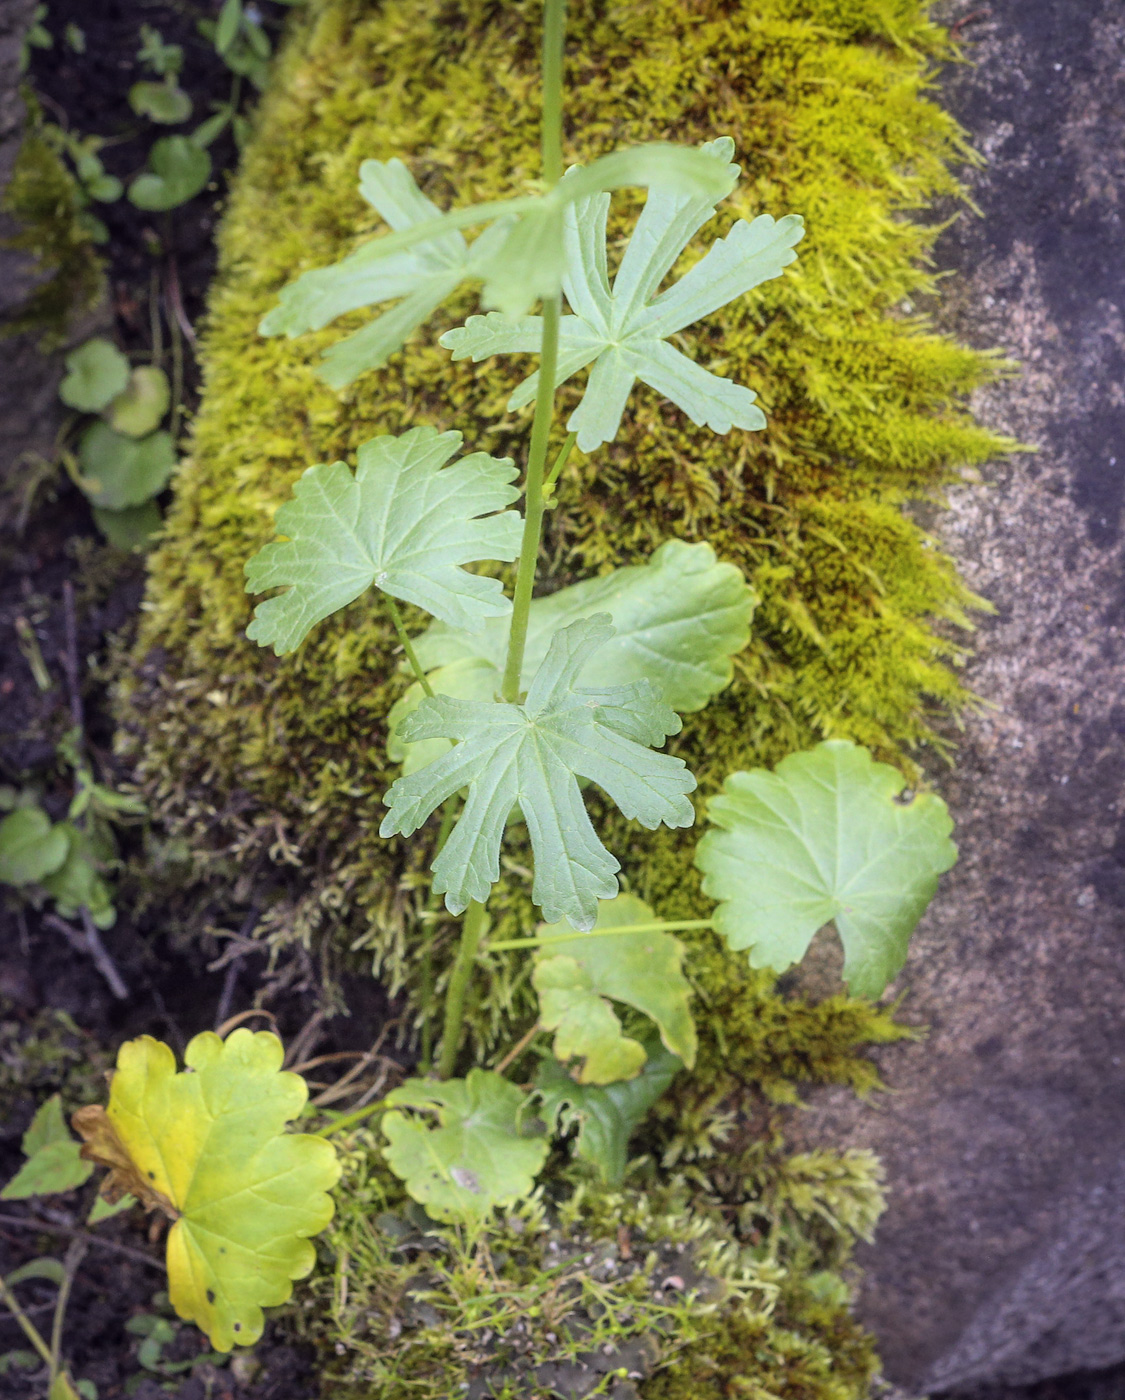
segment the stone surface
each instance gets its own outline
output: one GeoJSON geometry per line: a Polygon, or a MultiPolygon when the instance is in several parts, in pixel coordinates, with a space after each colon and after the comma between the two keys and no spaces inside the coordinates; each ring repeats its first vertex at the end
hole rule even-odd
{"type": "Polygon", "coordinates": [[[872,1107],[826,1094],[804,1118],[804,1135],[877,1149],[887,1163],[890,1207],[867,1257],[860,1312],[879,1337],[888,1379],[911,1392],[968,1389],[988,1383],[1015,1385],[1125,1360],[1125,568],[1122,529],[1125,489],[1125,275],[1121,226],[1125,176],[1125,14],[1118,0],[954,0],[943,17],[957,21],[975,66],[946,74],[945,97],[991,163],[969,180],[985,218],[963,215],[940,246],[943,263],[957,272],[942,319],[965,340],[1001,347],[1022,364],[1017,379],[981,395],[978,407],[987,422],[1041,449],[990,468],[987,486],[965,484],[931,520],[971,582],[997,609],[980,627],[968,678],[986,703],[963,733],[955,772],[933,775],[956,816],[962,857],[916,936],[904,977],[905,1018],[931,1027],[927,1041],[883,1056],[893,1093],[872,1107]]]}

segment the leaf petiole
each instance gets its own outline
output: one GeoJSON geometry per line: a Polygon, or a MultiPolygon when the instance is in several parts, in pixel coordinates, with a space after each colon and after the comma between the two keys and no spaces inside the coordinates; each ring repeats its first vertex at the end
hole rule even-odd
{"type": "Polygon", "coordinates": [[[564,469],[573,448],[577,440],[577,432],[569,432],[556,458],[553,466],[543,485],[543,495],[548,498],[553,492],[563,469],[564,469]]]}
{"type": "Polygon", "coordinates": [[[677,921],[656,921],[603,928],[599,927],[587,933],[576,932],[560,935],[548,935],[523,939],[514,939],[487,943],[481,951],[490,952],[545,946],[560,943],[567,943],[587,937],[596,937],[660,931],[678,931],[713,928],[715,922],[711,919],[677,921]]]}
{"type": "Polygon", "coordinates": [[[309,1135],[324,1138],[328,1137],[335,1133],[349,1128],[380,1111],[386,1107],[386,1099],[382,1098],[340,1117],[309,1135]]]}
{"type": "Polygon", "coordinates": [[[426,696],[433,698],[434,692],[425,672],[420,663],[404,623],[401,612],[395,599],[388,593],[383,594],[395,629],[416,679],[422,688],[426,696]]]}

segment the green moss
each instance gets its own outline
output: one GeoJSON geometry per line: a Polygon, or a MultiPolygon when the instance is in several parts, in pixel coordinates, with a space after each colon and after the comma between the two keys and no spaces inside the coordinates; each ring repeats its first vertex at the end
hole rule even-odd
{"type": "Polygon", "coordinates": [[[14,219],[18,230],[3,246],[30,254],[43,275],[23,306],[5,322],[1,333],[6,336],[25,331],[41,331],[45,349],[63,339],[71,318],[94,305],[104,292],[104,274],[88,224],[83,221],[83,204],[78,186],[54,146],[43,134],[43,118],[32,96],[24,95],[28,114],[25,132],[9,184],[4,192],[2,210],[14,219]]]}
{"type": "Polygon", "coordinates": [[[855,1239],[868,1235],[881,1204],[877,1167],[866,1154],[772,1156],[760,1148],[742,1163],[736,1193],[708,1194],[683,1182],[607,1194],[556,1172],[550,1195],[539,1194],[471,1240],[427,1220],[384,1166],[376,1137],[359,1131],[345,1145],[337,1214],[323,1245],[332,1262],[315,1277],[303,1305],[304,1333],[323,1347],[322,1388],[335,1397],[404,1396],[440,1400],[452,1395],[544,1396],[556,1393],[636,1395],[627,1381],[640,1379],[645,1398],[680,1396],[698,1370],[705,1395],[743,1394],[738,1377],[779,1395],[834,1400],[863,1395],[875,1367],[870,1343],[848,1314],[848,1288],[840,1275],[855,1239]],[[831,1245],[825,1249],[814,1237],[827,1220],[831,1245]]]}

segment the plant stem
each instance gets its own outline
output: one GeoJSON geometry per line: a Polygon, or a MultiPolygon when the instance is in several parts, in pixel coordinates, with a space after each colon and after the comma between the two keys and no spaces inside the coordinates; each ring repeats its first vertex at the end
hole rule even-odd
{"type": "MultiPolygon", "coordinates": [[[[518,566],[510,634],[501,693],[504,700],[514,704],[518,698],[544,510],[543,479],[553,415],[562,297],[557,293],[543,302],[542,331],[538,385],[525,484],[525,521],[518,566]]],[[[562,176],[562,87],[566,0],[545,0],[542,63],[543,101],[541,132],[543,180],[549,190],[562,176]]]]}
{"type": "Polygon", "coordinates": [[[416,679],[421,686],[427,697],[434,697],[434,692],[418,659],[409,635],[406,630],[401,612],[396,601],[391,595],[384,593],[383,596],[386,602],[397,634],[416,679]]]}
{"type": "Polygon", "coordinates": [[[341,1116],[331,1123],[310,1135],[320,1137],[326,1137],[350,1127],[368,1117],[385,1108],[385,1098],[341,1116]]]}
{"type": "Polygon", "coordinates": [[[446,993],[441,1053],[438,1068],[438,1078],[447,1079],[452,1075],[460,1045],[463,1024],[463,1010],[465,995],[475,959],[486,925],[485,905],[475,900],[470,902],[463,919],[459,949],[446,993]]]}
{"type": "Polygon", "coordinates": [[[75,1238],[68,1247],[64,1260],[64,1275],[57,1298],[53,1321],[50,1348],[51,1381],[54,1382],[61,1368],[62,1335],[66,1311],[75,1275],[88,1247],[83,1239],[75,1238]]]}
{"type": "Polygon", "coordinates": [[[543,487],[544,494],[549,496],[552,492],[576,442],[577,433],[569,432],[558,454],[543,487]]]}
{"type": "Polygon", "coordinates": [[[559,935],[550,935],[488,943],[487,950],[491,952],[551,945],[556,943],[571,942],[586,937],[618,935],[642,932],[711,929],[714,925],[713,919],[699,920],[671,921],[656,921],[603,928],[596,928],[586,933],[575,932],[559,935]]]}
{"type": "Polygon", "coordinates": [[[52,1363],[51,1351],[40,1333],[26,1316],[8,1285],[0,1277],[0,1299],[6,1306],[42,1360],[50,1367],[52,1363]]]}
{"type": "MultiPolygon", "coordinates": [[[[433,982],[433,958],[434,926],[431,920],[423,950],[420,973],[422,1010],[421,1055],[420,1067],[423,1073],[428,1073],[432,1063],[432,1023],[430,1013],[432,1009],[434,987],[433,982]]],[[[441,851],[453,828],[457,801],[451,797],[443,806],[441,822],[430,867],[441,851]]],[[[434,892],[431,884],[425,907],[426,914],[435,914],[441,897],[434,892]]]]}
{"type": "Polygon", "coordinates": [[[541,1028],[538,1020],[529,1029],[495,1066],[494,1073],[503,1074],[519,1057],[529,1045],[541,1028]]]}

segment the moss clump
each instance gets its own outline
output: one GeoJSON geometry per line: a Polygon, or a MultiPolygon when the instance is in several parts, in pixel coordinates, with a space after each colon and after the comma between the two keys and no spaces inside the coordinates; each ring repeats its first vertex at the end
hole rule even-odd
{"type": "Polygon", "coordinates": [[[733,1218],[698,1189],[666,1184],[608,1194],[556,1173],[550,1197],[540,1193],[472,1238],[429,1221],[384,1166],[376,1138],[360,1131],[346,1145],[337,1214],[324,1244],[333,1264],[316,1276],[306,1303],[306,1332],[324,1347],[322,1382],[325,1392],[343,1398],[415,1396],[417,1400],[564,1395],[636,1396],[679,1397],[698,1370],[707,1396],[741,1393],[739,1379],[780,1395],[835,1400],[864,1395],[875,1366],[870,1343],[847,1314],[848,1289],[840,1275],[855,1237],[868,1235],[881,1206],[877,1167],[866,1154],[770,1159],[760,1150],[741,1187],[745,1203],[733,1218]],[[827,1247],[815,1239],[815,1221],[833,1220],[827,1247]]]}
{"type": "MultiPolygon", "coordinates": [[[[851,736],[914,773],[917,748],[938,743],[934,720],[967,702],[954,668],[960,649],[933,622],[961,625],[974,602],[949,561],[899,509],[1008,445],[972,422],[964,396],[998,372],[997,361],[943,339],[903,307],[936,287],[926,259],[936,232],[908,214],[959,190],[949,166],[968,155],[959,127],[927,96],[927,64],[948,49],[919,0],[654,0],[643,5],[575,0],[568,43],[567,158],[587,161],[613,144],[667,136],[689,143],[731,132],[746,176],[713,228],[761,210],[803,212],[810,228],[795,270],[690,332],[695,359],[761,391],[770,429],[721,437],[694,429],[676,410],[640,390],[614,445],[569,466],[543,549],[552,584],[643,558],[665,537],[707,538],[752,581],[763,601],[733,685],[703,713],[689,717],[674,749],[697,771],[703,796],[731,770],[768,762],[827,736],[851,736]]],[[[162,546],[154,558],[136,668],[122,688],[123,738],[161,818],[206,862],[270,860],[285,888],[259,926],[278,945],[339,931],[393,987],[417,994],[418,911],[429,851],[377,838],[382,796],[395,774],[384,753],[385,715],[404,687],[387,618],[370,596],[318,629],[297,655],[279,660],[247,643],[242,563],[271,536],[273,513],[308,463],[347,455],[369,436],[422,423],[462,429],[469,447],[523,456],[528,418],[502,408],[525,365],[452,363],[435,338],[474,307],[468,295],[384,369],[339,397],[313,377],[316,353],[340,328],[292,341],[261,339],[255,329],[281,286],[304,269],[333,261],[378,224],[355,190],[362,158],[402,156],[438,204],[497,196],[535,177],[538,5],[531,0],[391,0],[373,10],[352,0],[320,0],[300,12],[230,202],[203,355],[207,386],[162,546]]],[[[596,812],[635,889],[670,917],[701,912],[689,833],[646,833],[596,812]]],[[[497,957],[474,1023],[479,1042],[493,1042],[529,1003],[516,961],[497,957]]],[[[492,903],[499,929],[515,934],[534,917],[520,878],[511,880],[492,903]]],[[[438,926],[436,965],[447,961],[454,930],[438,926]]]]}
{"type": "Polygon", "coordinates": [[[4,336],[30,331],[41,333],[45,350],[64,339],[71,318],[95,305],[104,292],[104,274],[89,225],[83,219],[83,199],[78,186],[54,145],[44,135],[44,119],[34,98],[25,93],[27,119],[25,132],[0,209],[14,221],[18,230],[3,242],[5,247],[27,253],[34,259],[41,276],[23,305],[6,320],[0,332],[4,336]]]}

